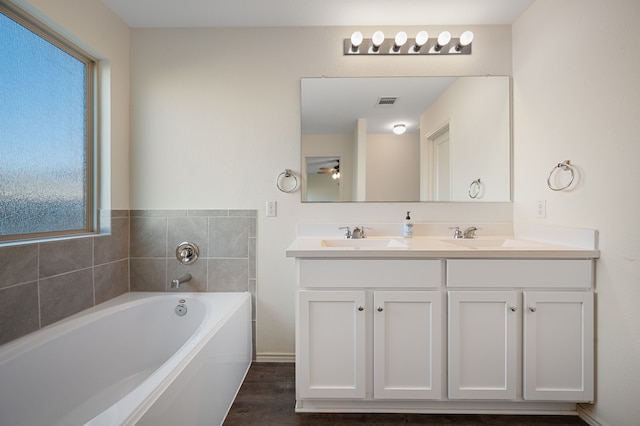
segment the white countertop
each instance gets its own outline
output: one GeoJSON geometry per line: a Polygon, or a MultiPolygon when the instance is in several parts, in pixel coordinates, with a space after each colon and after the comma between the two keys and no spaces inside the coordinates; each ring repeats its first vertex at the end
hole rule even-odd
{"type": "Polygon", "coordinates": [[[595,259],[601,255],[597,247],[597,232],[592,230],[577,230],[569,228],[552,228],[532,229],[528,227],[523,234],[528,237],[536,235],[538,230],[541,238],[522,238],[509,233],[505,236],[480,236],[474,239],[455,239],[450,236],[415,236],[409,239],[397,236],[374,235],[364,240],[346,240],[334,234],[324,235],[313,232],[309,235],[300,235],[286,250],[286,257],[305,258],[452,258],[483,259],[499,258],[540,259],[595,259]],[[549,232],[554,235],[568,235],[567,241],[550,241],[544,234],[549,232]],[[575,238],[576,234],[579,237],[586,237],[587,244],[575,238]]]}

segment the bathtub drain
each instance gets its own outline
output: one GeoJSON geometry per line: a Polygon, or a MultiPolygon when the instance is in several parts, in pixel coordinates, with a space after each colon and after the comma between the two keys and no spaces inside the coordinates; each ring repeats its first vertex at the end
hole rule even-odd
{"type": "MultiPolygon", "coordinates": [[[[176,307],[175,309],[175,313],[179,316],[184,316],[187,312],[187,307],[184,303],[179,303],[176,307]]],[[[183,302],[183,300],[179,301],[182,302],[183,302]]]]}

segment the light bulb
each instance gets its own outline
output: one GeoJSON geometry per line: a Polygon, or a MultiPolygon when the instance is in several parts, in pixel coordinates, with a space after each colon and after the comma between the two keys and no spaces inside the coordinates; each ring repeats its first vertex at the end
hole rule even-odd
{"type": "Polygon", "coordinates": [[[467,31],[463,32],[459,39],[459,43],[456,47],[456,51],[460,51],[463,47],[470,45],[473,41],[474,35],[472,31],[467,31]]]}
{"type": "Polygon", "coordinates": [[[374,50],[375,51],[377,51],[379,47],[384,41],[384,33],[381,31],[375,31],[372,37],[372,42],[374,50]]]}
{"type": "Polygon", "coordinates": [[[451,33],[447,31],[444,31],[439,34],[437,41],[437,45],[435,49],[436,51],[440,51],[442,47],[448,44],[451,40],[451,33]]]}
{"type": "Polygon", "coordinates": [[[351,39],[350,39],[352,47],[353,48],[351,48],[353,52],[356,52],[363,41],[363,36],[361,32],[357,31],[351,35],[351,39]]]}
{"type": "Polygon", "coordinates": [[[407,33],[403,31],[401,31],[397,33],[395,37],[393,50],[394,52],[398,52],[402,46],[406,43],[407,39],[407,33]]]}
{"type": "Polygon", "coordinates": [[[427,43],[429,37],[427,31],[421,31],[416,35],[415,39],[414,52],[418,52],[421,48],[423,46],[427,43]]]}

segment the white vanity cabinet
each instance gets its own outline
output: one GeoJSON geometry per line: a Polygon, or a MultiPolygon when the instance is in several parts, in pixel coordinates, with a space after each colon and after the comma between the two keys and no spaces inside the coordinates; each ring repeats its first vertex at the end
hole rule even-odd
{"type": "Polygon", "coordinates": [[[358,262],[339,260],[302,260],[299,265],[301,280],[298,294],[296,356],[297,399],[440,399],[442,395],[442,299],[441,282],[442,260],[379,260],[363,265],[358,262]],[[320,272],[330,281],[321,282],[318,278],[320,272]]]}
{"type": "Polygon", "coordinates": [[[507,245],[501,240],[452,241],[433,238],[415,238],[408,242],[386,238],[347,242],[314,238],[299,238],[288,250],[287,255],[296,258],[298,285],[296,300],[296,412],[317,412],[517,413],[521,414],[576,413],[577,403],[594,401],[594,260],[600,253],[596,250],[530,243],[520,239],[507,245]]]}
{"type": "Polygon", "coordinates": [[[592,260],[464,260],[447,261],[448,287],[457,289],[448,291],[449,354],[449,399],[513,400],[520,397],[527,401],[563,401],[586,402],[593,400],[593,321],[592,260]],[[523,268],[532,274],[525,276],[509,273],[523,268]],[[499,290],[509,286],[512,290],[499,290]]]}

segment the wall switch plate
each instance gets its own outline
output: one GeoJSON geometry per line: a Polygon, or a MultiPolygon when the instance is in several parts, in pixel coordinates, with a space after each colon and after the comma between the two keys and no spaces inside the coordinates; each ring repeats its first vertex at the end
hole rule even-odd
{"type": "Polygon", "coordinates": [[[266,206],[266,216],[269,217],[276,217],[277,215],[277,201],[267,201],[266,206]]]}
{"type": "Polygon", "coordinates": [[[536,218],[542,219],[546,218],[546,200],[538,200],[536,203],[536,218]]]}

